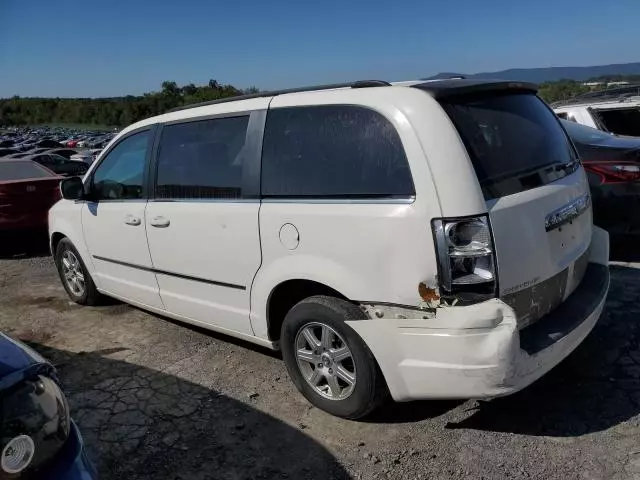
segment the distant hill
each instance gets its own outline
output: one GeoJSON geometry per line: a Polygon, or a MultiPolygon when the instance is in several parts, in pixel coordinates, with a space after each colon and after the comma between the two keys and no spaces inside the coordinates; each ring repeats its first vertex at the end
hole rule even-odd
{"type": "Polygon", "coordinates": [[[494,72],[487,72],[472,74],[443,72],[426,79],[436,79],[447,78],[457,76],[463,76],[469,78],[491,78],[538,83],[567,79],[579,81],[584,81],[599,77],[617,75],[636,75],[640,74],[640,62],[634,63],[582,67],[560,67],[517,69],[511,69],[494,72]]]}

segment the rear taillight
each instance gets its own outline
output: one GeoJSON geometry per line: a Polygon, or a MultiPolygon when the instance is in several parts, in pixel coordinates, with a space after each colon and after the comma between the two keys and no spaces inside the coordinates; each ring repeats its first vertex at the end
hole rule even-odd
{"type": "Polygon", "coordinates": [[[640,181],[640,165],[636,163],[610,162],[584,162],[584,166],[585,170],[594,174],[598,175],[603,183],[615,183],[640,181]]]}
{"type": "Polygon", "coordinates": [[[439,283],[443,294],[457,294],[468,293],[495,294],[496,288],[496,265],[495,254],[488,215],[483,215],[478,217],[455,219],[434,219],[432,224],[438,257],[439,269],[439,283]]]}

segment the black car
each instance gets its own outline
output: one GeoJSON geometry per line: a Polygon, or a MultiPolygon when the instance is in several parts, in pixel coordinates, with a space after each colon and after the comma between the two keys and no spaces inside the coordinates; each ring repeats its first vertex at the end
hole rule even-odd
{"type": "Polygon", "coordinates": [[[84,175],[88,169],[88,166],[82,162],[70,160],[59,155],[45,153],[24,157],[23,158],[34,161],[42,165],[60,175],[75,176],[80,175],[84,175]]]}
{"type": "Polygon", "coordinates": [[[47,148],[35,148],[27,151],[28,154],[38,154],[46,152],[51,149],[47,148]]]}
{"type": "Polygon", "coordinates": [[[48,139],[43,139],[37,143],[37,147],[50,149],[53,148],[61,148],[65,147],[61,143],[54,140],[48,139]]]}
{"type": "Polygon", "coordinates": [[[19,151],[13,148],[0,148],[0,157],[6,156],[17,153],[19,151]]]}
{"type": "Polygon", "coordinates": [[[54,367],[32,349],[0,333],[0,478],[17,479],[86,480],[97,479],[96,471],[86,456],[81,435],[70,417],[68,404],[61,389],[54,367]]]}
{"type": "Polygon", "coordinates": [[[63,148],[59,149],[53,149],[45,151],[44,153],[55,155],[58,155],[68,159],[73,155],[78,153],[78,151],[73,149],[66,148],[63,148]]]}
{"type": "Polygon", "coordinates": [[[640,236],[640,137],[628,137],[611,134],[569,121],[561,120],[562,124],[574,143],[588,176],[593,202],[594,223],[620,239],[624,236],[640,236]]]}
{"type": "Polygon", "coordinates": [[[28,152],[18,152],[20,153],[16,153],[5,156],[8,158],[14,159],[23,158],[30,155],[28,152]]]}

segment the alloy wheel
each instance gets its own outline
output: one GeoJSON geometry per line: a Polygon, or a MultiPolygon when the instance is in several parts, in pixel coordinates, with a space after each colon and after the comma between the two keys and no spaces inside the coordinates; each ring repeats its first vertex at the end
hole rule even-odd
{"type": "Polygon", "coordinates": [[[356,371],[352,353],[343,338],[330,326],[316,322],[306,323],[298,332],[295,341],[295,351],[297,364],[303,376],[309,385],[321,396],[333,400],[344,400],[352,394],[356,383],[356,371]]]}
{"type": "Polygon", "coordinates": [[[76,255],[71,250],[65,250],[62,256],[62,268],[65,281],[67,285],[74,295],[81,297],[85,291],[85,279],[82,267],[76,255]]]}

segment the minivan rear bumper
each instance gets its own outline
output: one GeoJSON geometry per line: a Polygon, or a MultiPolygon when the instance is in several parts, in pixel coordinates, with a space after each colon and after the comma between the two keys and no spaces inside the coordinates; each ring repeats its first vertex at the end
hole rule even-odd
{"type": "Polygon", "coordinates": [[[377,319],[348,322],[362,337],[379,363],[393,398],[397,401],[420,399],[445,399],[488,398],[501,396],[516,392],[534,382],[565,358],[585,339],[596,323],[602,312],[609,286],[609,268],[601,261],[603,249],[608,253],[608,236],[594,233],[594,240],[605,241],[607,245],[597,249],[600,253],[593,255],[581,284],[558,308],[528,327],[519,331],[514,310],[498,298],[468,307],[447,307],[438,309],[434,319],[377,319]],[[471,319],[471,327],[447,328],[447,324],[466,323],[471,319]]]}

